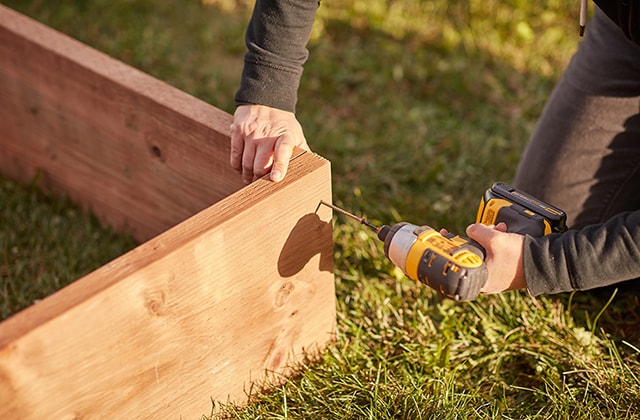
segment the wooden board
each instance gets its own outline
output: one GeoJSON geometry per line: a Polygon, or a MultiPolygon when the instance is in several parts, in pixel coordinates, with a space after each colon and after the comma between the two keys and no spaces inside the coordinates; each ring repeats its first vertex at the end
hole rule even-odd
{"type": "Polygon", "coordinates": [[[211,400],[245,402],[256,381],[277,380],[290,372],[291,363],[316,354],[333,338],[335,315],[330,211],[324,206],[315,212],[319,200],[331,201],[330,162],[312,153],[299,153],[291,162],[287,178],[278,184],[262,179],[244,188],[228,163],[228,128],[230,116],[219,110],[20,15],[0,6],[0,139],[0,171],[19,180],[29,180],[40,171],[45,186],[64,192],[120,229],[131,231],[145,243],[0,324],[0,419],[69,418],[198,418],[211,410],[211,400]]]}
{"type": "Polygon", "coordinates": [[[0,167],[3,173],[28,183],[40,170],[42,187],[63,192],[119,230],[131,233],[139,240],[146,240],[243,187],[241,176],[229,166],[229,127],[232,121],[230,115],[121,62],[0,5],[0,149],[0,167]]]}

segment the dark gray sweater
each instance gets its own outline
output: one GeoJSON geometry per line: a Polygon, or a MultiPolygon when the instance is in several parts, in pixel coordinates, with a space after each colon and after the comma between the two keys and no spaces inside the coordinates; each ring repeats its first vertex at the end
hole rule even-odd
{"type": "MultiPolygon", "coordinates": [[[[526,280],[530,292],[535,295],[596,288],[640,277],[640,210],[616,216],[603,224],[539,238],[526,237],[523,256],[526,280]]],[[[257,0],[246,35],[247,51],[241,85],[236,95],[236,104],[260,104],[294,112],[299,84],[305,62],[308,56],[307,45],[319,0],[257,0]]],[[[598,4],[610,13],[614,13],[617,1],[597,0],[598,4]]]]}
{"type": "Polygon", "coordinates": [[[247,30],[245,39],[248,50],[245,56],[245,63],[240,87],[235,97],[236,105],[249,104],[261,104],[288,111],[295,112],[298,88],[304,64],[308,57],[307,45],[317,9],[319,5],[319,0],[256,0],[252,17],[247,30]]]}
{"type": "Polygon", "coordinates": [[[609,285],[632,279],[640,278],[640,210],[617,215],[604,223],[585,227],[579,230],[571,230],[562,234],[553,234],[540,238],[526,237],[523,256],[525,276],[528,288],[533,295],[590,289],[609,285]]]}

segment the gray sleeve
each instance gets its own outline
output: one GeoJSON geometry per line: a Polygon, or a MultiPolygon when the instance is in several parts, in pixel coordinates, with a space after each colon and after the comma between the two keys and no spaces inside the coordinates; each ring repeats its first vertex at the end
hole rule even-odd
{"type": "Polygon", "coordinates": [[[632,279],[640,278],[640,210],[620,214],[601,224],[588,226],[579,230],[571,230],[563,234],[553,234],[538,238],[527,236],[524,244],[523,259],[526,283],[529,290],[533,295],[560,293],[575,290],[586,290],[609,285],[632,279]]]}
{"type": "Polygon", "coordinates": [[[257,0],[254,7],[253,14],[247,29],[245,40],[248,51],[245,55],[241,84],[235,96],[236,106],[246,104],[260,104],[294,112],[297,100],[297,93],[304,64],[308,57],[307,46],[318,6],[319,0],[257,0]]]}

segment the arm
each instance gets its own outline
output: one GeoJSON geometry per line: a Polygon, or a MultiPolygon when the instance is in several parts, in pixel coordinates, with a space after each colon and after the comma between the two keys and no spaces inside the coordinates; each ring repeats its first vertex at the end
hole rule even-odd
{"type": "Polygon", "coordinates": [[[487,249],[486,263],[489,271],[489,280],[482,293],[494,293],[527,287],[533,295],[549,294],[575,290],[586,290],[605,286],[640,277],[640,210],[620,214],[602,224],[588,226],[580,230],[572,230],[563,234],[553,234],[538,238],[504,232],[504,225],[493,228],[478,224],[473,224],[467,228],[467,234],[487,249]]]}
{"type": "Polygon", "coordinates": [[[640,210],[619,214],[602,224],[588,226],[580,230],[572,230],[563,234],[556,234],[538,238],[527,237],[524,242],[523,253],[524,269],[528,287],[532,294],[556,293],[574,290],[586,290],[605,286],[640,277],[640,210]]]}
{"type": "Polygon", "coordinates": [[[240,88],[235,97],[237,108],[231,128],[231,165],[236,169],[242,171],[245,182],[250,182],[272,171],[271,179],[278,182],[285,175],[289,160],[295,146],[309,150],[302,130],[294,115],[299,84],[305,62],[308,56],[307,44],[319,2],[315,0],[257,0],[246,34],[247,50],[240,88]]]}

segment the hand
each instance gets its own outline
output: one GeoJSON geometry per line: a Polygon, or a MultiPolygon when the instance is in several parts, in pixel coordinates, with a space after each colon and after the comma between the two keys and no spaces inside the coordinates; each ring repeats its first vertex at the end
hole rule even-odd
{"type": "Polygon", "coordinates": [[[276,182],[280,181],[285,177],[290,159],[295,146],[310,151],[303,133],[302,128],[293,113],[261,105],[242,105],[237,108],[234,114],[234,120],[231,126],[231,147],[230,162],[232,167],[242,173],[243,182],[249,183],[261,177],[270,172],[270,179],[276,182]]]}
{"type": "Polygon", "coordinates": [[[490,294],[498,293],[509,290],[522,289],[526,287],[522,258],[524,242],[524,235],[506,232],[507,227],[504,223],[500,223],[496,226],[488,226],[477,223],[468,226],[466,230],[468,237],[476,241],[485,248],[487,253],[485,260],[489,275],[486,285],[481,289],[481,293],[490,294]]]}

